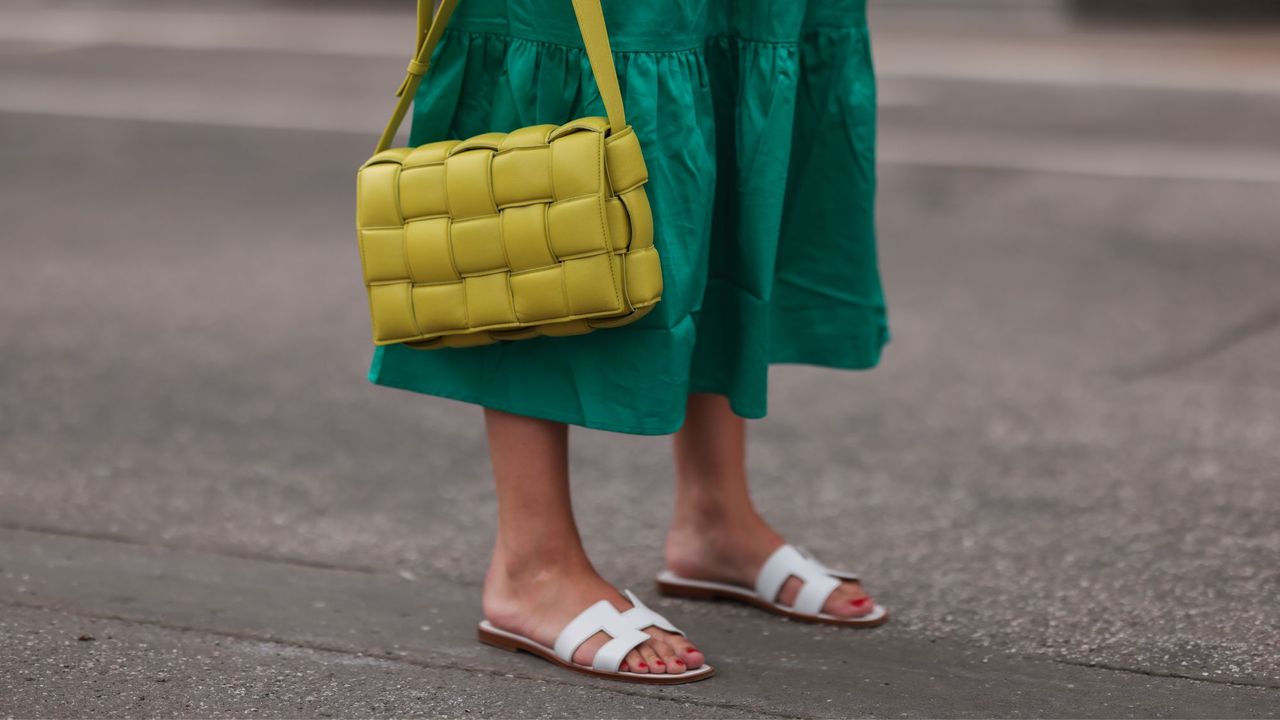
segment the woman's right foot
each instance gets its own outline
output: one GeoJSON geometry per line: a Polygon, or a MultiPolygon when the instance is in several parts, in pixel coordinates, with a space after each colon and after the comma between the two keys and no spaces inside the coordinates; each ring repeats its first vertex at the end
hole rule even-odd
{"type": "MultiPolygon", "coordinates": [[[[633,606],[623,595],[597,574],[585,559],[567,562],[559,559],[549,563],[507,560],[496,553],[486,577],[483,595],[483,607],[486,620],[500,629],[519,634],[550,648],[563,628],[583,610],[602,599],[607,600],[621,612],[633,606]]],[[[651,627],[643,631],[652,637],[626,655],[620,670],[636,673],[663,673],[678,674],[701,667],[705,662],[703,654],[684,636],[651,627]]],[[[610,639],[601,631],[578,647],[572,659],[576,663],[589,666],[597,650],[610,639]]]]}
{"type": "MultiPolygon", "coordinates": [[[[724,510],[713,503],[702,507],[703,511],[696,515],[691,512],[678,513],[667,538],[665,556],[667,569],[686,579],[719,582],[751,589],[765,561],[786,541],[746,504],[737,505],[735,510],[724,510]]],[[[858,581],[844,580],[824,602],[823,612],[836,618],[855,620],[873,612],[876,606],[858,581]]],[[[789,577],[779,590],[776,600],[783,605],[793,605],[803,584],[799,578],[789,577]]]]}

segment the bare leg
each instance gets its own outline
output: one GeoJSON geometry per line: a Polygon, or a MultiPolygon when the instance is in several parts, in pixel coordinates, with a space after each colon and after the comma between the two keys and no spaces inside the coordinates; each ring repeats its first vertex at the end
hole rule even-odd
{"type": "MultiPolygon", "coordinates": [[[[608,599],[621,611],[631,604],[596,572],[583,548],[571,507],[567,456],[568,430],[564,424],[486,409],[485,415],[498,501],[498,529],[493,555],[486,577],[483,599],[485,618],[500,628],[519,633],[547,646],[552,645],[560,630],[582,610],[601,599],[608,599]]],[[[634,672],[678,672],[701,666],[705,659],[686,638],[651,628],[648,632],[654,638],[627,655],[624,667],[634,672]]],[[[575,661],[586,665],[608,637],[599,634],[581,646],[575,655],[575,661]]]]}
{"type": "MultiPolygon", "coordinates": [[[[688,398],[685,424],[674,437],[677,484],[675,512],[666,545],[666,566],[681,576],[751,586],[759,569],[772,552],[785,542],[762,518],[750,498],[745,464],[746,450],[746,421],[732,412],[726,396],[710,394],[690,394],[688,398]]],[[[869,613],[875,606],[857,582],[845,582],[829,598],[823,611],[842,617],[855,617],[869,613]]],[[[793,577],[782,587],[778,600],[790,605],[802,583],[793,577]]]]}

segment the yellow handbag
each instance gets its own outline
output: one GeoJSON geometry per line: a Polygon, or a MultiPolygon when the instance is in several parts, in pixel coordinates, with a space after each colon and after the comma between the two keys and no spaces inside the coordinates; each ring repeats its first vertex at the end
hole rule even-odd
{"type": "Polygon", "coordinates": [[[357,172],[357,230],[376,346],[401,343],[421,349],[483,345],[497,341],[578,334],[628,324],[645,315],[662,297],[662,272],[653,239],[652,214],[644,189],[647,173],[636,132],[627,124],[600,0],[573,0],[577,21],[608,118],[586,117],[560,126],[542,125],[407,148],[388,149],[409,107],[457,0],[443,0],[432,17],[428,0],[418,0],[418,51],[398,92],[399,101],[373,155],[357,172]]]}

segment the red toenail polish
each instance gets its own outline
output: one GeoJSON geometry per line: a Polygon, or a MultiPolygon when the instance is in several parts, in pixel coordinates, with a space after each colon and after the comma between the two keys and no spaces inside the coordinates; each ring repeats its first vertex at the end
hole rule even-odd
{"type": "Polygon", "coordinates": [[[647,665],[642,662],[637,665],[637,667],[643,669],[647,668],[647,665]]]}
{"type": "Polygon", "coordinates": [[[870,601],[866,596],[861,598],[857,598],[850,601],[852,605],[856,606],[860,606],[864,605],[870,601]]]}
{"type": "Polygon", "coordinates": [[[660,666],[664,666],[665,664],[664,662],[660,660],[656,660],[654,665],[660,666]]]}

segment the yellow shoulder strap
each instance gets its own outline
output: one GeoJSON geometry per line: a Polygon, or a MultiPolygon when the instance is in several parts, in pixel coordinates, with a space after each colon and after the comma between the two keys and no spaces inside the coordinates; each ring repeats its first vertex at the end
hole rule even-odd
{"type": "Polygon", "coordinates": [[[613,132],[617,134],[626,128],[625,112],[608,34],[601,6],[600,0],[573,0],[573,5],[593,75],[597,85],[613,132]]]}
{"type": "MultiPolygon", "coordinates": [[[[602,99],[613,132],[620,132],[626,128],[624,107],[600,0],[573,0],[573,6],[590,65],[602,99]]],[[[431,11],[432,0],[417,0],[417,45],[415,55],[408,65],[407,74],[397,93],[398,100],[392,115],[378,143],[375,154],[389,148],[411,104],[429,64],[431,56],[459,0],[441,0],[433,15],[431,11]]]]}

